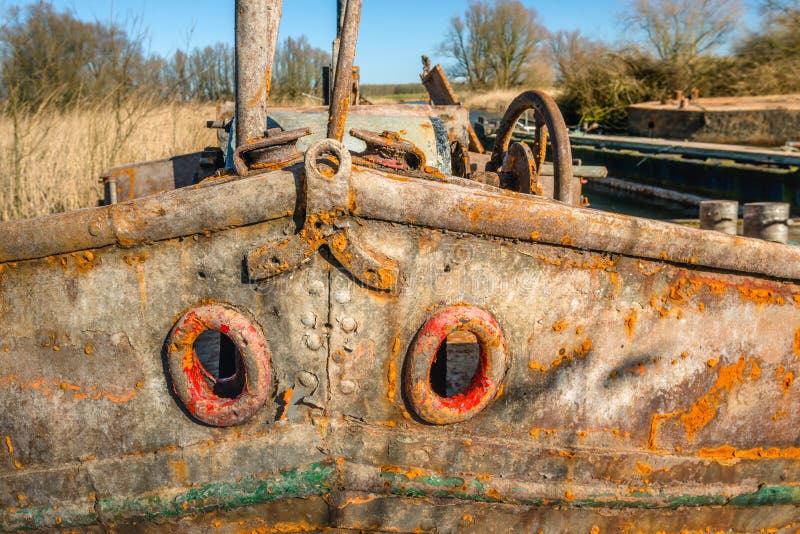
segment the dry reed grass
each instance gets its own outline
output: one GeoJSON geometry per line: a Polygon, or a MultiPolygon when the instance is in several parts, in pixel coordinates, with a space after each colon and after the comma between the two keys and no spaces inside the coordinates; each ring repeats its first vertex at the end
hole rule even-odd
{"type": "Polygon", "coordinates": [[[463,105],[471,109],[492,112],[503,112],[511,101],[521,92],[519,89],[500,89],[483,92],[462,91],[458,96],[463,105]]]}
{"type": "MultiPolygon", "coordinates": [[[[466,91],[457,92],[460,101],[466,107],[476,110],[493,113],[503,113],[515,97],[526,90],[531,89],[528,87],[518,87],[520,88],[500,89],[480,92],[466,91]]],[[[557,96],[557,91],[551,88],[543,89],[553,97],[557,96]]]]}
{"type": "Polygon", "coordinates": [[[62,112],[42,111],[20,117],[15,135],[14,120],[7,114],[0,117],[0,220],[35,217],[97,205],[103,191],[97,177],[112,166],[133,162],[167,157],[199,150],[216,142],[215,131],[205,128],[205,121],[215,117],[214,106],[209,104],[182,104],[160,105],[139,101],[127,101],[118,106],[107,106],[62,112]]]}

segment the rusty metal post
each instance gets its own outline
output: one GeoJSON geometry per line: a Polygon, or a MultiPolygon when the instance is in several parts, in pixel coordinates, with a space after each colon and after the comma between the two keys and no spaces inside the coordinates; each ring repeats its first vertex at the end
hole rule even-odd
{"type": "Polygon", "coordinates": [[[745,236],[758,238],[779,243],[788,243],[788,223],[790,208],[790,204],[781,202],[758,202],[744,204],[743,220],[744,224],[743,232],[745,236]]]}
{"type": "Polygon", "coordinates": [[[324,104],[329,105],[332,97],[333,81],[334,81],[332,77],[336,71],[336,66],[338,58],[340,44],[344,22],[347,0],[337,0],[336,36],[332,44],[331,64],[329,70],[328,92],[324,104]]]}
{"type": "Polygon", "coordinates": [[[240,146],[265,135],[267,115],[267,104],[269,96],[273,63],[282,8],[282,0],[236,0],[235,22],[236,104],[236,146],[240,146]]]}
{"type": "Polygon", "coordinates": [[[347,0],[335,70],[334,85],[329,112],[327,132],[327,137],[341,141],[343,137],[345,128],[345,122],[351,98],[353,67],[360,16],[362,0],[347,0]]]}
{"type": "Polygon", "coordinates": [[[701,229],[714,230],[733,235],[737,234],[738,208],[738,202],[729,200],[709,200],[700,202],[699,215],[701,229]]]}

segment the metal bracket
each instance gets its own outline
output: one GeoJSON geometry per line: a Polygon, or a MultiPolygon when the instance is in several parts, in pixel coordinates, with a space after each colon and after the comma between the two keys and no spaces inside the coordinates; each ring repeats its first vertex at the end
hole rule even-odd
{"type": "Polygon", "coordinates": [[[295,129],[297,130],[281,131],[277,129],[270,129],[267,136],[239,146],[235,150],[233,156],[234,166],[239,176],[247,176],[250,171],[269,171],[300,159],[302,155],[296,148],[296,142],[299,138],[310,135],[311,131],[307,128],[295,129]]]}
{"type": "Polygon", "coordinates": [[[246,261],[250,280],[258,281],[275,276],[298,266],[309,259],[321,246],[326,245],[337,261],[365,286],[378,290],[393,291],[396,287],[398,276],[398,262],[368,249],[351,230],[345,216],[349,213],[350,179],[352,161],[349,151],[339,142],[329,139],[323,139],[310,146],[305,155],[305,182],[306,215],[302,229],[291,237],[265,245],[248,253],[246,261]],[[335,158],[339,168],[334,173],[327,169],[319,170],[318,159],[327,154],[335,158]]]}
{"type": "Polygon", "coordinates": [[[350,129],[350,135],[365,142],[367,146],[365,151],[354,156],[357,163],[373,167],[383,167],[403,171],[409,171],[424,170],[426,166],[426,158],[424,152],[409,141],[402,139],[399,133],[388,131],[384,131],[380,133],[359,129],[350,129]]]}
{"type": "Polygon", "coordinates": [[[538,160],[527,144],[516,142],[511,144],[505,156],[500,181],[504,188],[527,194],[541,195],[553,199],[553,178],[541,176],[541,163],[544,159],[538,160]]]}

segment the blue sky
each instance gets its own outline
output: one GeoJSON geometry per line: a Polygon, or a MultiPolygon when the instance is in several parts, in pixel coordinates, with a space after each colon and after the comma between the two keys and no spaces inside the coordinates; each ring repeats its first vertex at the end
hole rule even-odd
{"type": "MultiPolygon", "coordinates": [[[[400,83],[417,81],[420,70],[420,54],[429,54],[435,62],[447,62],[435,54],[437,46],[442,40],[451,16],[462,14],[467,4],[466,0],[364,0],[356,61],[361,68],[362,83],[400,83]]],[[[87,20],[137,20],[146,32],[148,46],[151,52],[167,56],[179,48],[202,46],[219,41],[233,42],[234,0],[53,0],[56,7],[73,10],[79,18],[87,20]]],[[[585,36],[613,41],[620,38],[622,31],[616,21],[624,5],[624,0],[576,0],[557,2],[534,2],[522,0],[538,11],[542,23],[551,31],[580,29],[585,36]]],[[[283,15],[280,32],[281,37],[306,35],[313,45],[328,50],[335,33],[335,0],[284,0],[283,15]]],[[[1,8],[24,1],[0,0],[1,8]]]]}

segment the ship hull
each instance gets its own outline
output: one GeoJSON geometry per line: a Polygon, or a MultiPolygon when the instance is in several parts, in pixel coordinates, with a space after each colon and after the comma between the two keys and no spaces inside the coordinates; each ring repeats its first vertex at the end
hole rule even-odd
{"type": "Polygon", "coordinates": [[[783,528],[800,520],[800,451],[797,447],[800,415],[794,378],[800,371],[800,256],[796,248],[587,210],[454,179],[427,180],[354,167],[339,176],[347,194],[317,197],[300,164],[289,169],[40,220],[3,223],[6,239],[0,249],[0,487],[0,527],[5,529],[104,528],[168,531],[203,528],[305,531],[327,528],[377,530],[569,531],[597,528],[650,530],[783,528]],[[250,417],[225,427],[205,422],[183,401],[171,369],[175,329],[189,312],[210,307],[236,311],[261,333],[268,349],[268,398],[250,417]],[[496,330],[458,319],[498,354],[487,401],[445,410],[417,401],[414,359],[428,353],[420,340],[433,319],[451,315],[486,318],[496,330]],[[295,244],[308,247],[268,275],[254,276],[253,251],[277,255],[295,244]],[[393,269],[386,279],[375,280],[339,247],[342,235],[353,250],[393,269]],[[325,236],[310,236],[308,223],[327,214],[332,221],[325,236]]]}

